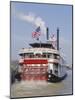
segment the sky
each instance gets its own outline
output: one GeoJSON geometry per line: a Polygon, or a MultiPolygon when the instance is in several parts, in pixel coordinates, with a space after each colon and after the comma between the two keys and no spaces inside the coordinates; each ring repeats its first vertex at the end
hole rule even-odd
{"type": "Polygon", "coordinates": [[[60,51],[62,54],[67,63],[71,65],[72,63],[72,6],[70,5],[62,5],[46,4],[29,3],[13,2],[11,2],[11,12],[10,16],[11,20],[11,59],[14,60],[15,60],[19,59],[19,55],[18,54],[20,49],[23,48],[27,48],[29,47],[29,43],[34,42],[38,41],[37,40],[32,38],[32,32],[34,32],[36,28],[40,25],[41,29],[41,34],[39,38],[42,42],[46,42],[46,27],[50,28],[49,29],[49,35],[55,34],[56,37],[57,28],[59,28],[59,47],[61,48],[60,51]]]}

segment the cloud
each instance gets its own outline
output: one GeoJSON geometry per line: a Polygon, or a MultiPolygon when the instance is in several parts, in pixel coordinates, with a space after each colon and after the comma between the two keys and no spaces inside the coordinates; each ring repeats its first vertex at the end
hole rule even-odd
{"type": "Polygon", "coordinates": [[[36,27],[40,26],[41,30],[41,33],[46,34],[46,28],[45,23],[41,17],[40,16],[36,16],[36,15],[30,12],[31,13],[25,14],[26,13],[21,13],[17,14],[18,18],[24,21],[26,21],[36,26],[36,27]]]}
{"type": "Polygon", "coordinates": [[[28,22],[33,23],[35,18],[35,15],[31,13],[27,14],[19,13],[21,14],[17,14],[20,16],[18,16],[20,19],[28,22]]]}

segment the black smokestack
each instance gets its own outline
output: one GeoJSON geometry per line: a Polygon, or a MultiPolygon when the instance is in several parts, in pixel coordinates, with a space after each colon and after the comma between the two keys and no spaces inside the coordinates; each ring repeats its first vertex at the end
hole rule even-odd
{"type": "Polygon", "coordinates": [[[59,28],[57,28],[57,50],[59,50],[59,28]]]}
{"type": "Polygon", "coordinates": [[[46,36],[47,34],[47,40],[49,40],[49,30],[47,26],[46,32],[47,30],[46,36]]]}

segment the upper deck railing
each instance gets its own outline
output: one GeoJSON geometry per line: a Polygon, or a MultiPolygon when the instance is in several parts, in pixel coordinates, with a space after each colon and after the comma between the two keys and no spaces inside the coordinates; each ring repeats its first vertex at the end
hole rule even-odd
{"type": "Polygon", "coordinates": [[[28,53],[35,53],[33,54],[41,53],[39,54],[45,53],[49,53],[58,54],[59,56],[59,51],[54,49],[46,48],[24,48],[20,50],[19,53],[19,54],[28,53]]]}

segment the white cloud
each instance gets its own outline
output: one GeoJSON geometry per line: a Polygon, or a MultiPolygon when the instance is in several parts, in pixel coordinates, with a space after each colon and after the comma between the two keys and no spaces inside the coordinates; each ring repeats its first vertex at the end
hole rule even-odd
{"type": "Polygon", "coordinates": [[[22,20],[25,21],[26,21],[36,26],[36,27],[40,26],[41,30],[42,33],[45,34],[46,34],[46,28],[45,23],[41,17],[37,16],[34,14],[30,12],[31,13],[25,14],[21,13],[17,14],[17,17],[22,20]]]}
{"type": "Polygon", "coordinates": [[[31,13],[27,14],[23,14],[21,13],[17,15],[19,16],[18,17],[22,20],[32,23],[34,22],[34,20],[35,16],[31,13]]]}

